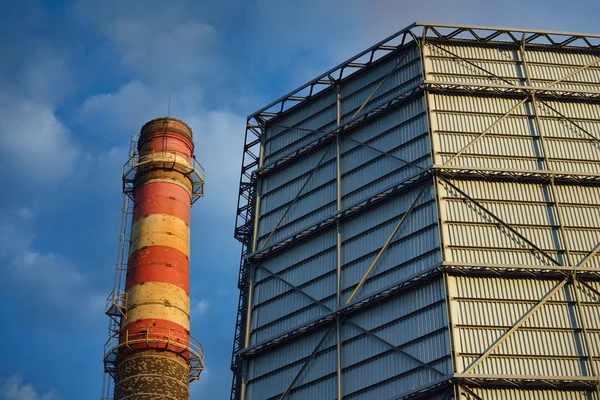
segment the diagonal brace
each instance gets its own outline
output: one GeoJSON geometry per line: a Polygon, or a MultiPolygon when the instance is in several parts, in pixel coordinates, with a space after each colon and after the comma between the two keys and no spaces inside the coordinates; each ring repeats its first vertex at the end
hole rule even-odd
{"type": "Polygon", "coordinates": [[[548,104],[547,102],[543,101],[538,98],[538,101],[551,110],[557,114],[562,118],[570,123],[576,127],[588,136],[595,142],[600,143],[600,138],[597,137],[592,134],[575,122],[570,118],[566,116],[553,107],[548,104]]]}
{"type": "Polygon", "coordinates": [[[548,89],[553,86],[584,70],[600,62],[600,58],[598,58],[593,61],[587,64],[568,74],[544,87],[543,87],[538,90],[543,90],[548,89]]]}
{"type": "MultiPolygon", "coordinates": [[[[354,326],[358,329],[380,341],[387,345],[395,351],[413,360],[423,367],[430,369],[435,372],[444,376],[447,375],[431,365],[422,361],[419,359],[404,351],[401,346],[396,346],[366,329],[351,321],[346,319],[345,322],[354,326]]],[[[289,282],[280,276],[265,268],[261,267],[264,270],[271,276],[279,280],[310,300],[326,309],[328,311],[334,311],[322,302],[305,292],[303,290],[289,282]]]]}
{"type": "Polygon", "coordinates": [[[284,392],[279,398],[279,400],[285,399],[304,371],[310,363],[316,356],[326,338],[332,330],[334,325],[332,325],[325,333],[311,354],[308,359],[305,360],[304,363],[300,369],[296,374],[284,392]]]}
{"type": "Polygon", "coordinates": [[[428,42],[427,44],[432,47],[434,47],[450,55],[454,58],[462,61],[489,75],[488,77],[493,77],[511,86],[517,86],[508,80],[486,69],[481,67],[475,63],[464,58],[438,45],[428,42]]]}
{"type": "Polygon", "coordinates": [[[288,213],[298,200],[304,189],[308,184],[325,159],[330,149],[334,146],[330,145],[329,147],[325,149],[323,155],[308,177],[299,190],[292,202],[288,206],[283,214],[278,221],[265,241],[261,247],[261,249],[265,248],[270,239],[284,219],[288,213]]]}
{"type": "Polygon", "coordinates": [[[575,268],[576,269],[580,268],[584,266],[600,251],[600,241],[593,250],[585,256],[585,258],[581,260],[575,268]]]}
{"type": "Polygon", "coordinates": [[[527,101],[528,96],[519,102],[503,115],[498,119],[484,131],[474,139],[470,142],[462,149],[457,153],[455,154],[442,165],[447,165],[453,160],[461,155],[477,141],[490,132],[493,128],[507,117],[516,109],[527,101]]]}
{"type": "Polygon", "coordinates": [[[406,212],[403,214],[398,223],[381,249],[367,270],[354,290],[346,302],[346,304],[350,303],[354,298],[366,281],[368,277],[386,250],[396,234],[405,221],[407,216],[410,214],[418,200],[424,192],[428,186],[424,185],[417,195],[413,200],[406,212]]]}
{"type": "Polygon", "coordinates": [[[345,322],[356,327],[358,329],[368,335],[390,347],[393,350],[405,356],[418,363],[422,367],[429,369],[438,374],[442,376],[446,376],[447,374],[439,370],[430,364],[423,361],[408,353],[401,348],[404,346],[396,346],[391,343],[368,330],[351,321],[346,319],[345,322]]]}
{"type": "Polygon", "coordinates": [[[520,233],[513,228],[490,211],[478,202],[455,185],[446,179],[442,177],[439,178],[456,191],[462,196],[471,202],[487,214],[493,219],[500,224],[510,231],[534,249],[549,260],[556,265],[561,266],[561,264],[520,233]]]}
{"type": "Polygon", "coordinates": [[[522,325],[552,297],[570,280],[566,278],[560,282],[548,293],[534,306],[530,309],[506,332],[490,347],[463,372],[465,374],[472,370],[492,353],[522,325]]]}
{"type": "Polygon", "coordinates": [[[422,167],[412,162],[405,160],[394,155],[389,152],[384,151],[370,145],[364,142],[359,141],[349,136],[344,139],[354,142],[359,145],[372,150],[382,155],[399,161],[405,164],[416,168],[423,172],[428,169],[423,167],[422,167]]]}
{"type": "Polygon", "coordinates": [[[385,75],[378,85],[371,93],[368,97],[359,108],[352,116],[351,118],[355,118],[359,114],[372,98],[380,88],[394,72],[398,70],[404,60],[408,56],[409,52],[407,51],[397,62],[393,69],[385,75]]]}

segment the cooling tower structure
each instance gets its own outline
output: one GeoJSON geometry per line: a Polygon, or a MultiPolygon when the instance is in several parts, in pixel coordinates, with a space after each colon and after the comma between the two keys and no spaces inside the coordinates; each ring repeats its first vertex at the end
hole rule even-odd
{"type": "Polygon", "coordinates": [[[500,28],[415,23],[251,115],[247,123],[235,236],[243,245],[239,282],[240,294],[232,364],[234,375],[231,400],[494,399],[599,400],[600,353],[600,35],[500,28]]]}
{"type": "Polygon", "coordinates": [[[159,118],[146,123],[133,141],[129,160],[123,169],[124,209],[121,236],[122,245],[118,256],[115,289],[108,300],[107,313],[111,318],[109,333],[110,337],[105,349],[105,370],[108,374],[103,391],[103,398],[126,399],[189,399],[189,382],[198,378],[203,368],[203,352],[199,343],[190,336],[190,205],[203,194],[204,176],[201,168],[195,161],[192,131],[184,122],[171,118],[159,118]]]}

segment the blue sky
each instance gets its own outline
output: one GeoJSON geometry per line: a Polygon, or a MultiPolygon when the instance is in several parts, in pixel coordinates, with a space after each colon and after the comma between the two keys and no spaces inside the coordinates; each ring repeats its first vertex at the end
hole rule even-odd
{"type": "Polygon", "coordinates": [[[198,159],[207,170],[206,196],[195,204],[192,213],[192,333],[206,348],[206,369],[199,382],[192,383],[192,399],[228,399],[231,379],[229,367],[237,302],[237,276],[240,248],[233,235],[245,116],[363,49],[417,20],[586,32],[599,31],[597,23],[600,7],[597,1],[510,1],[390,1],[377,0],[285,1],[277,0],[169,1],[78,1],[4,0],[0,6],[0,137],[0,266],[2,277],[0,281],[0,399],[15,400],[99,399],[102,379],[102,355],[108,319],[103,313],[105,299],[111,290],[119,224],[121,197],[120,173],[130,138],[147,120],[165,115],[170,94],[172,116],[185,120],[194,129],[198,159]]]}

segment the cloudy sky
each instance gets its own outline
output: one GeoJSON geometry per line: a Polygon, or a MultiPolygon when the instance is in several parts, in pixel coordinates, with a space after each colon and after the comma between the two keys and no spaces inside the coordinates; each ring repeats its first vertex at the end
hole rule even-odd
{"type": "Polygon", "coordinates": [[[231,380],[229,368],[237,302],[236,285],[240,246],[232,239],[245,116],[358,52],[415,21],[520,27],[598,33],[597,17],[600,13],[600,1],[468,1],[338,0],[325,1],[239,0],[203,1],[168,0],[91,0],[73,1],[5,0],[0,3],[0,164],[1,193],[0,200],[0,400],[100,399],[102,376],[102,355],[108,321],[103,312],[105,299],[111,290],[120,218],[121,190],[120,174],[130,138],[146,120],[166,115],[170,95],[172,116],[185,120],[195,131],[197,157],[207,170],[206,197],[197,202],[192,212],[192,332],[206,350],[206,369],[200,381],[192,384],[192,399],[228,399],[231,380]]]}

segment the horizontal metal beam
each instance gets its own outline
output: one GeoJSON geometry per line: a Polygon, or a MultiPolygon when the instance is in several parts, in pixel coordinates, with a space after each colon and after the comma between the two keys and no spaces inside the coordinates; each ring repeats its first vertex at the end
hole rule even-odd
{"type": "Polygon", "coordinates": [[[377,204],[390,198],[395,195],[404,191],[409,190],[419,183],[426,180],[430,177],[429,170],[416,174],[401,182],[395,184],[375,194],[368,198],[346,207],[316,223],[275,243],[268,247],[263,248],[248,255],[248,260],[255,262],[275,252],[281,251],[301,239],[305,239],[333,226],[337,220],[342,220],[368,209],[377,204]]]}
{"type": "Polygon", "coordinates": [[[600,183],[600,173],[585,173],[538,169],[534,170],[526,169],[500,168],[466,166],[462,165],[450,166],[436,164],[431,168],[437,171],[440,175],[452,178],[484,178],[489,179],[494,177],[507,178],[518,178],[523,181],[532,180],[546,181],[550,182],[553,177],[556,183],[562,182],[569,183],[583,183],[587,182],[600,183]]]}
{"type": "MultiPolygon", "coordinates": [[[[508,272],[516,272],[516,271],[533,274],[534,276],[545,275],[552,273],[559,274],[563,276],[569,276],[573,274],[574,270],[573,266],[551,265],[523,265],[501,264],[466,263],[460,262],[453,262],[445,261],[443,265],[447,271],[452,271],[454,270],[469,274],[476,273],[479,271],[490,271],[507,273],[508,272]]],[[[578,275],[585,273],[587,273],[600,276],[600,269],[593,267],[584,267],[575,269],[578,275]]]]}
{"type": "Polygon", "coordinates": [[[313,331],[329,323],[335,322],[336,317],[348,316],[360,311],[366,307],[370,307],[381,301],[404,292],[419,284],[428,282],[431,277],[441,274],[440,264],[418,274],[413,275],[400,282],[395,283],[386,287],[381,290],[354,301],[335,310],[313,319],[307,322],[264,341],[248,347],[238,352],[238,357],[249,357],[286,342],[296,337],[313,331]]]}
{"type": "Polygon", "coordinates": [[[520,85],[484,84],[465,82],[457,82],[438,80],[425,80],[421,86],[429,92],[438,93],[447,93],[470,95],[475,95],[479,94],[486,95],[496,95],[524,97],[530,96],[533,93],[542,100],[558,100],[562,99],[573,100],[590,101],[595,102],[600,101],[600,91],[583,89],[579,90],[537,86],[520,85]]]}
{"type": "Polygon", "coordinates": [[[600,383],[600,377],[578,376],[541,375],[519,375],[497,374],[471,374],[457,373],[452,376],[461,380],[466,380],[483,384],[495,381],[511,381],[515,386],[520,387],[519,383],[526,386],[528,382],[543,382],[568,383],[572,384],[579,383],[586,387],[594,387],[600,383]]]}
{"type": "MultiPolygon", "coordinates": [[[[380,116],[395,109],[399,106],[417,97],[422,91],[421,86],[414,86],[408,90],[399,94],[361,115],[354,117],[349,121],[329,131],[317,130],[309,130],[316,133],[321,133],[322,135],[298,149],[293,151],[270,163],[263,166],[255,171],[257,175],[262,176],[279,169],[302,156],[311,152],[315,151],[331,142],[338,135],[345,136],[369,122],[376,116],[380,116]]],[[[289,127],[292,131],[297,128],[289,127]]]]}
{"type": "Polygon", "coordinates": [[[278,116],[290,109],[294,105],[311,98],[322,90],[322,86],[329,87],[333,81],[339,81],[365,68],[394,51],[410,44],[416,40],[458,42],[463,42],[481,45],[488,43],[507,44],[507,39],[512,40],[514,45],[519,45],[523,39],[529,47],[546,47],[552,49],[566,48],[576,50],[595,51],[599,49],[600,35],[592,34],[553,31],[529,30],[495,27],[461,25],[415,22],[337,66],[250,115],[249,119],[260,117],[265,120],[278,116]]]}

